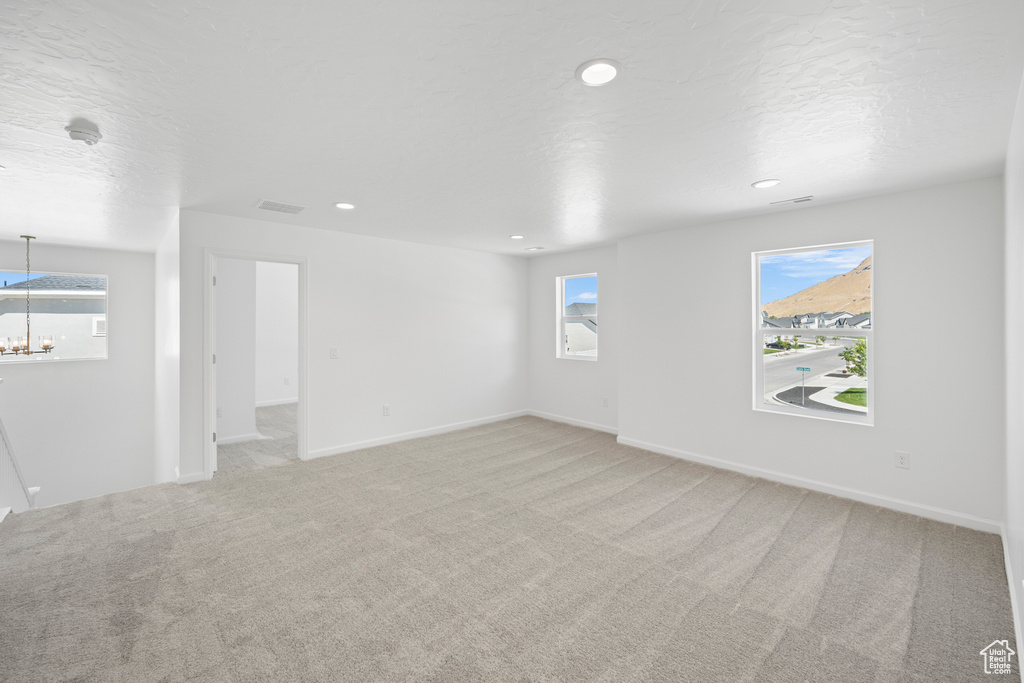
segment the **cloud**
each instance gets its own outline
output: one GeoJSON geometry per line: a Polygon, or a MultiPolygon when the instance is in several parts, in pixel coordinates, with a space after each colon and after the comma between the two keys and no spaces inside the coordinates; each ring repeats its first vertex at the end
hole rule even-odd
{"type": "Polygon", "coordinates": [[[795,278],[806,278],[810,277],[826,279],[852,270],[871,254],[871,248],[866,246],[840,249],[765,256],[761,258],[762,269],[767,265],[779,275],[795,278]]]}
{"type": "Polygon", "coordinates": [[[591,292],[584,292],[577,295],[573,298],[577,299],[586,300],[597,300],[597,293],[591,292]]]}

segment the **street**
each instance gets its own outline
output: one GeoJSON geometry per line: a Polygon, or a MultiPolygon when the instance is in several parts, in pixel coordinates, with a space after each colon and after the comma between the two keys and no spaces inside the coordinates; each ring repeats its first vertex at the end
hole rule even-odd
{"type": "Polygon", "coordinates": [[[791,352],[787,355],[775,354],[766,356],[764,366],[764,387],[765,395],[772,395],[785,388],[799,383],[803,373],[797,372],[796,367],[808,367],[812,369],[805,374],[808,380],[823,373],[843,370],[847,363],[838,355],[844,346],[851,347],[855,344],[855,340],[845,339],[837,346],[825,345],[819,350],[803,350],[798,353],[791,352]]]}

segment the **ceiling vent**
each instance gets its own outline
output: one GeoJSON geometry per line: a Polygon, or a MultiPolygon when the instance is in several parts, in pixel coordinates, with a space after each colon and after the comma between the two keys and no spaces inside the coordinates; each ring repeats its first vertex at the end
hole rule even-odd
{"type": "Polygon", "coordinates": [[[306,207],[267,200],[261,200],[255,207],[259,209],[290,214],[297,214],[304,210],[306,207]]]}
{"type": "Polygon", "coordinates": [[[769,205],[795,204],[808,202],[813,200],[815,198],[812,196],[805,196],[796,198],[772,202],[769,205]]]}

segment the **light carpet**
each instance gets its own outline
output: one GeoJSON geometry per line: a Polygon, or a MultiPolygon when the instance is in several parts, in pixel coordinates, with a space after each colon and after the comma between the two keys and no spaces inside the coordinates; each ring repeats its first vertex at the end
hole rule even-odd
{"type": "Polygon", "coordinates": [[[999,537],[618,445],[611,435],[525,416],[456,432],[305,462],[295,461],[194,485],[161,485],[11,516],[0,525],[0,681],[792,681],[907,682],[1019,680],[1015,660],[1013,676],[985,676],[979,651],[992,641],[1015,638],[999,537]]]}
{"type": "Polygon", "coordinates": [[[256,440],[226,444],[219,444],[217,448],[217,478],[223,480],[224,478],[244,475],[256,470],[286,464],[289,460],[297,458],[298,449],[297,430],[297,402],[271,406],[259,407],[255,409],[255,423],[258,431],[263,438],[256,440]]]}

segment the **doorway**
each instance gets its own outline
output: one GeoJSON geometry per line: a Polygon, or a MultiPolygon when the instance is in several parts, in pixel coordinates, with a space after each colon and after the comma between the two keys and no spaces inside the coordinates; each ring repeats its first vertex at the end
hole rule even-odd
{"type": "Polygon", "coordinates": [[[305,259],[238,252],[208,250],[206,260],[208,269],[204,344],[207,348],[205,419],[212,435],[203,456],[206,476],[233,477],[307,457],[306,430],[305,259]]]}

